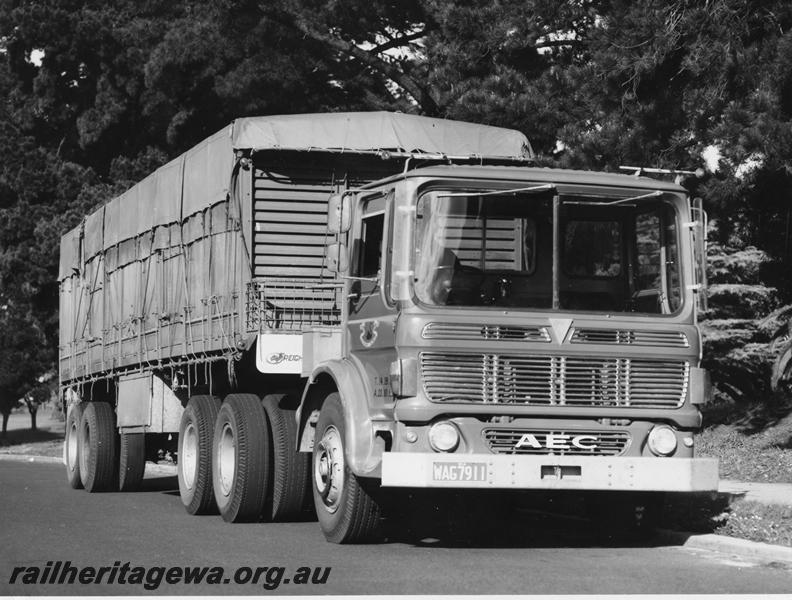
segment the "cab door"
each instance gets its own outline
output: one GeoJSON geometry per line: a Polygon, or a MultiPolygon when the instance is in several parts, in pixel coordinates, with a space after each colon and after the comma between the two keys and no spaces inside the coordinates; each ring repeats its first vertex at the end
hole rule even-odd
{"type": "Polygon", "coordinates": [[[348,316],[346,332],[350,356],[365,373],[375,405],[392,401],[389,377],[390,362],[395,358],[394,333],[397,312],[383,289],[386,284],[392,244],[391,235],[391,215],[393,203],[393,192],[381,193],[362,198],[359,208],[360,215],[352,232],[351,257],[347,303],[348,316]]]}

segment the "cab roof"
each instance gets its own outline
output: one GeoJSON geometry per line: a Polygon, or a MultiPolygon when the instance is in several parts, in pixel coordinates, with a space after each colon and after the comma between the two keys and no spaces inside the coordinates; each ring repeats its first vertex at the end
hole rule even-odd
{"type": "MultiPolygon", "coordinates": [[[[614,187],[678,193],[686,193],[685,188],[678,184],[654,178],[614,173],[579,170],[544,168],[525,166],[437,165],[413,169],[384,180],[388,182],[420,177],[487,180],[500,181],[521,181],[575,185],[588,185],[602,187],[614,187]]],[[[370,185],[377,188],[383,181],[370,185]]]]}

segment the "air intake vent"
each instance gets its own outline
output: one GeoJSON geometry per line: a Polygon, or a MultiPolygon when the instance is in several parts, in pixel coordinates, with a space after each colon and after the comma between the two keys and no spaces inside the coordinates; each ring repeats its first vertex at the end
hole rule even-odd
{"type": "Polygon", "coordinates": [[[676,331],[619,330],[591,328],[575,328],[570,340],[571,343],[608,344],[636,345],[643,346],[689,348],[688,338],[684,333],[676,331]]]}
{"type": "Polygon", "coordinates": [[[423,339],[473,340],[531,341],[538,342],[550,342],[550,337],[546,327],[532,327],[518,326],[484,325],[441,323],[429,323],[424,328],[422,334],[423,339]]]}

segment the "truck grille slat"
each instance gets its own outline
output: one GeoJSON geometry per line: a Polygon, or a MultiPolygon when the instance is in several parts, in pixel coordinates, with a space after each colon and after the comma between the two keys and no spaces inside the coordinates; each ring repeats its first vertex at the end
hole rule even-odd
{"type": "Polygon", "coordinates": [[[542,326],[490,325],[485,326],[459,323],[429,323],[424,328],[421,336],[425,339],[476,340],[524,341],[547,342],[551,341],[547,328],[542,326]]]}
{"type": "Polygon", "coordinates": [[[687,337],[683,332],[675,331],[618,330],[591,328],[575,328],[570,339],[570,343],[607,344],[623,344],[660,347],[689,347],[689,342],[687,337]]]}
{"type": "Polygon", "coordinates": [[[655,360],[647,359],[544,356],[529,357],[489,354],[452,354],[425,352],[420,356],[422,381],[425,392],[432,401],[453,401],[535,405],[611,406],[626,406],[644,408],[677,408],[683,404],[688,390],[690,367],[687,361],[655,360]]]}
{"type": "Polygon", "coordinates": [[[567,430],[563,431],[492,428],[482,429],[482,435],[487,445],[493,453],[504,454],[561,455],[614,456],[621,455],[626,451],[631,441],[630,432],[623,431],[609,432],[581,430],[567,430]],[[562,447],[547,448],[549,434],[556,434],[567,437],[562,447]],[[576,446],[570,441],[577,436],[588,436],[584,448],[576,446]],[[533,436],[531,441],[542,447],[536,447],[531,443],[522,443],[519,447],[515,447],[526,434],[533,436]]]}

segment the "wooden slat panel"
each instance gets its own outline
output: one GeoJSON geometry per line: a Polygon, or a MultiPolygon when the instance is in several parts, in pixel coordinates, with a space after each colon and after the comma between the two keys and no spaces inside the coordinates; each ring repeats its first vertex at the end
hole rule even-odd
{"type": "Polygon", "coordinates": [[[272,232],[275,233],[284,233],[292,235],[297,234],[303,234],[324,235],[326,228],[326,224],[298,223],[293,224],[273,223],[268,223],[260,225],[267,228],[262,233],[272,232]]]}
{"type": "Polygon", "coordinates": [[[298,223],[307,223],[320,224],[325,228],[327,221],[326,213],[314,213],[298,211],[286,212],[262,212],[256,211],[255,220],[260,230],[268,225],[266,224],[275,222],[279,223],[283,222],[298,223]]]}
{"type": "Polygon", "coordinates": [[[264,232],[256,232],[256,240],[263,242],[274,243],[284,245],[298,244],[305,245],[323,245],[325,238],[324,233],[312,235],[301,235],[297,234],[264,232]]]}
{"type": "Polygon", "coordinates": [[[325,252],[325,245],[314,245],[274,244],[269,244],[257,243],[255,246],[255,254],[260,255],[265,255],[278,256],[282,255],[291,256],[324,256],[325,252]]]}
{"type": "Polygon", "coordinates": [[[322,265],[322,258],[315,256],[304,256],[264,255],[266,256],[256,255],[255,260],[257,265],[280,265],[287,266],[291,265],[303,267],[304,266],[321,267],[322,265]]]}
{"type": "Polygon", "coordinates": [[[298,200],[327,201],[327,198],[335,191],[335,187],[327,186],[273,186],[270,181],[263,184],[257,182],[254,192],[254,198],[257,200],[298,200]]]}
{"type": "MultiPolygon", "coordinates": [[[[317,278],[322,275],[322,269],[311,267],[291,267],[287,268],[275,266],[268,266],[259,262],[259,256],[256,259],[256,274],[261,276],[284,277],[312,277],[317,278]]],[[[330,274],[325,270],[325,276],[329,278],[330,274]]]]}
{"type": "Polygon", "coordinates": [[[254,207],[256,212],[281,211],[292,211],[298,209],[302,212],[311,212],[327,214],[327,203],[324,199],[322,202],[298,199],[291,201],[279,198],[272,200],[257,200],[254,207]]]}

